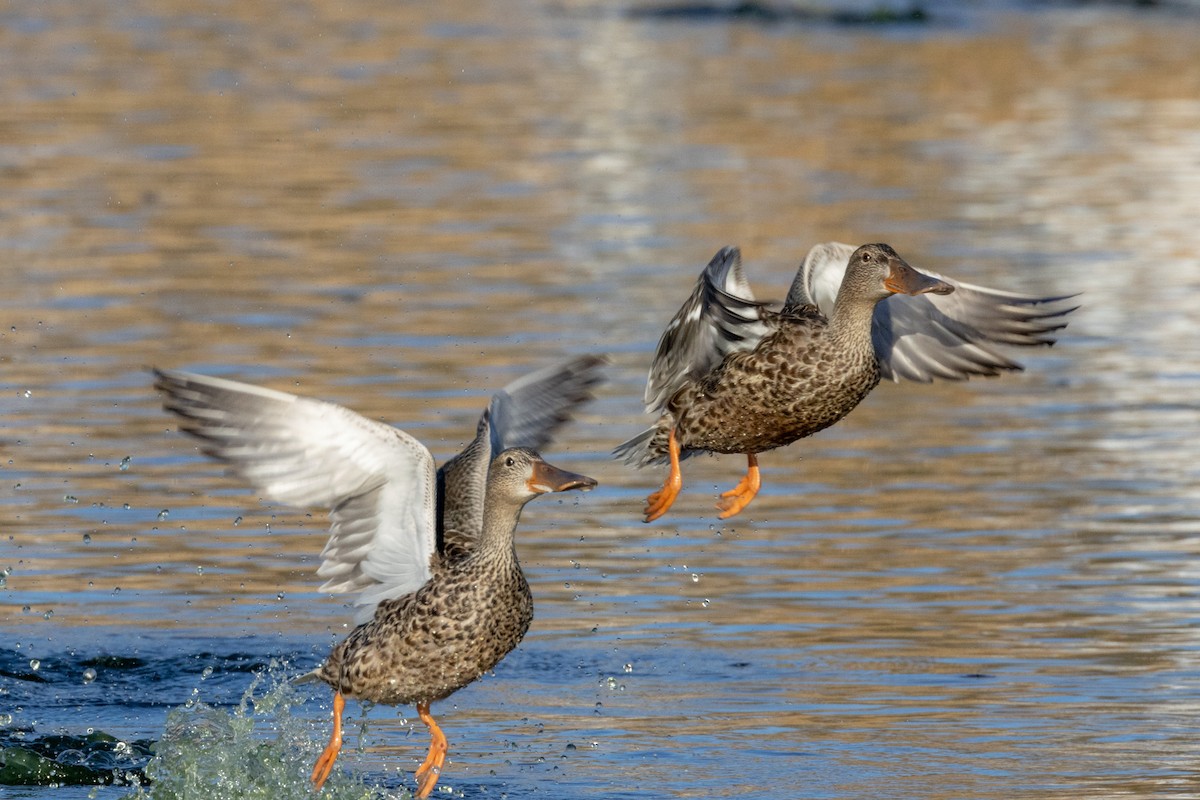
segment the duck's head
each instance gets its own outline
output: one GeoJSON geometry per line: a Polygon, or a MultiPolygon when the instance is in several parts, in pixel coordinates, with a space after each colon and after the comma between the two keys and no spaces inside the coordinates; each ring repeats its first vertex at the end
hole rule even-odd
{"type": "Polygon", "coordinates": [[[536,452],[529,448],[515,447],[503,451],[493,459],[489,467],[488,480],[489,488],[494,487],[500,490],[512,500],[522,504],[540,494],[578,489],[586,491],[598,486],[597,481],[589,477],[560,469],[548,463],[536,452]]]}
{"type": "Polygon", "coordinates": [[[865,292],[877,295],[879,299],[895,294],[915,295],[928,293],[945,294],[953,292],[954,288],[951,284],[920,272],[912,267],[887,244],[877,243],[860,246],[851,256],[845,278],[863,287],[865,292]]]}

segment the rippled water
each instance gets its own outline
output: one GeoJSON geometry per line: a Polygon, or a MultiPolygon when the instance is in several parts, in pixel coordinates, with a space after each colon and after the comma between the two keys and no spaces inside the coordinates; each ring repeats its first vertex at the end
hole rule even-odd
{"type": "MultiPolygon", "coordinates": [[[[600,479],[597,492],[530,504],[518,536],[538,615],[526,641],[488,677],[435,707],[452,744],[442,786],[457,796],[933,798],[1195,797],[1200,669],[1197,587],[1200,373],[1194,340],[1200,272],[1200,17],[1184,3],[1130,10],[1119,4],[927,4],[927,21],[868,25],[826,15],[678,14],[661,5],[448,3],[419,7],[353,2],[279,5],[15,3],[0,11],[0,282],[0,487],[1,741],[7,753],[24,743],[125,780],[164,737],[188,758],[245,752],[279,734],[279,721],[236,711],[258,674],[312,667],[348,628],[344,602],[315,591],[325,517],[264,505],[177,434],[150,387],[148,365],[178,366],[322,397],[404,426],[444,458],[464,443],[489,393],[520,374],[579,352],[608,352],[611,383],[550,451],[554,462],[600,479]],[[745,462],[732,456],[688,461],[684,493],[668,517],[645,526],[637,513],[661,473],[625,469],[606,453],[645,424],[638,399],[655,340],[713,251],[738,243],[759,296],[781,296],[809,245],[825,240],[889,241],[915,265],[978,283],[1034,293],[1082,292],[1082,305],[1056,348],[1020,354],[1026,373],[957,385],[884,385],[835,429],[763,457],[764,493],[732,526],[714,519],[714,495],[736,481],[745,462]],[[167,713],[244,731],[219,747],[167,713]]],[[[400,794],[427,745],[408,708],[360,711],[353,702],[344,767],[369,790],[400,794]]],[[[299,753],[328,736],[329,696],[320,688],[278,702],[299,753]]],[[[118,798],[132,786],[8,787],[3,797],[118,798]]],[[[285,690],[279,672],[258,679],[260,697],[285,690]]]]}

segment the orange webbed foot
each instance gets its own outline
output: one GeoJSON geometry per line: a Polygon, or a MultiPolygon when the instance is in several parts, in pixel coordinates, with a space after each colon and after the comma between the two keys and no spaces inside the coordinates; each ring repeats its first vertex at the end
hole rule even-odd
{"type": "Polygon", "coordinates": [[[442,731],[433,718],[429,709],[429,702],[417,703],[418,714],[421,719],[429,728],[431,736],[430,748],[425,759],[416,771],[415,775],[418,785],[417,797],[423,800],[428,797],[435,787],[438,781],[448,748],[448,742],[442,731]]]}
{"type": "Polygon", "coordinates": [[[334,698],[333,713],[333,730],[330,741],[318,759],[312,771],[311,778],[315,791],[319,792],[330,774],[342,746],[342,718],[345,702],[341,692],[337,691],[334,698]]]}
{"type": "Polygon", "coordinates": [[[722,499],[717,504],[717,508],[721,510],[720,519],[727,519],[739,513],[755,498],[761,486],[760,473],[755,453],[749,453],[748,458],[748,469],[746,474],[734,488],[721,494],[722,499]]]}
{"type": "Polygon", "coordinates": [[[648,523],[662,516],[673,504],[681,490],[682,478],[679,463],[680,447],[673,427],[668,434],[668,452],[670,460],[670,470],[662,488],[648,497],[644,512],[644,522],[648,523]]]}

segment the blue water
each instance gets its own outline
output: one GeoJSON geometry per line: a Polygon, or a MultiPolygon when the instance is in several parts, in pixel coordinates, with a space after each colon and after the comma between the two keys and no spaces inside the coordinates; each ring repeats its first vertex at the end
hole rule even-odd
{"type": "MultiPolygon", "coordinates": [[[[433,708],[451,742],[438,796],[584,798],[758,797],[1045,800],[1067,797],[1194,798],[1200,687],[1196,420],[1200,372],[1194,341],[1200,258],[1199,20],[1191,4],[928,4],[925,23],[844,24],[829,16],[626,13],[611,6],[447,3],[426,8],[353,1],[334,5],[20,4],[0,11],[0,176],[0,735],[0,798],[126,798],[139,789],[151,797],[310,797],[306,772],[329,735],[330,691],[289,685],[350,630],[345,600],[319,594],[313,574],[326,529],[324,515],[268,506],[180,437],[151,388],[150,365],[193,369],[339,402],[416,434],[442,459],[462,446],[490,392],[530,370],[586,351],[610,354],[609,384],[548,451],[552,461],[600,480],[594,493],[531,503],[516,537],[537,610],[525,641],[488,676],[433,708]],[[654,343],[713,251],[739,243],[758,296],[781,297],[808,246],[829,239],[890,242],[915,265],[980,284],[1045,295],[1080,291],[1080,306],[1055,348],[1015,354],[1026,372],[959,385],[882,385],[839,426],[762,458],[764,489],[746,514],[720,525],[712,505],[745,466],[739,457],[690,459],[677,506],[653,526],[639,522],[642,502],[662,473],[626,469],[607,453],[646,424],[639,402],[654,343]],[[16,775],[52,767],[66,776],[15,786],[16,775]]],[[[346,748],[327,792],[338,797],[405,796],[428,740],[412,709],[351,705],[346,748]]]]}

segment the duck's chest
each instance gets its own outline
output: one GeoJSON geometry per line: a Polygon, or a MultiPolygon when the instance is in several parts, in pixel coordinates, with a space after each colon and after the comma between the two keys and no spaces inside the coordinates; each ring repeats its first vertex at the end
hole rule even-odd
{"type": "Polygon", "coordinates": [[[356,697],[387,703],[440,699],[480,677],[494,666],[521,641],[533,618],[533,603],[526,580],[515,563],[511,568],[473,569],[470,564],[440,574],[415,594],[382,603],[372,621],[356,630],[341,646],[344,650],[344,690],[349,688],[356,697]]]}
{"type": "Polygon", "coordinates": [[[731,355],[705,380],[691,387],[691,397],[680,398],[677,429],[685,447],[728,453],[759,452],[788,444],[834,424],[852,410],[879,383],[880,375],[872,348],[842,348],[822,330],[797,332],[784,329],[763,340],[757,350],[731,355]]]}

